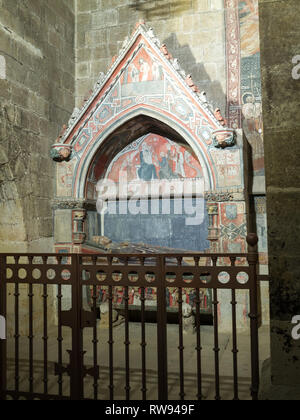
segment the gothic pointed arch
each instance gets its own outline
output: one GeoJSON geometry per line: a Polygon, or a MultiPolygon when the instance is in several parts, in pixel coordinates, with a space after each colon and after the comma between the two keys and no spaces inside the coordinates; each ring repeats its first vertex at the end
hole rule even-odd
{"type": "Polygon", "coordinates": [[[72,169],[73,173],[71,191],[72,198],[84,199],[85,184],[90,166],[98,150],[112,134],[128,121],[140,116],[148,117],[157,120],[175,130],[189,145],[197,157],[205,173],[206,189],[210,191],[218,188],[214,152],[216,148],[233,146],[235,141],[235,134],[233,130],[226,127],[226,123],[218,109],[214,111],[207,100],[205,92],[201,92],[199,88],[193,83],[192,77],[183,70],[177,60],[172,57],[165,46],[155,36],[152,29],[147,28],[144,23],[140,23],[130,40],[125,40],[122,50],[106,76],[101,74],[89,98],[85,102],[82,109],[75,109],[68,125],[52,149],[52,157],[59,161],[72,161],[72,169]]]}
{"type": "MultiPolygon", "coordinates": [[[[229,128],[219,109],[213,109],[205,92],[195,85],[191,77],[158,39],[151,28],[140,21],[130,39],[126,39],[118,56],[114,59],[110,69],[106,75],[101,73],[94,87],[80,109],[76,108],[67,124],[51,150],[52,158],[57,162],[56,197],[54,201],[56,238],[56,251],[79,252],[89,248],[89,239],[103,234],[105,222],[96,209],[96,187],[98,180],[106,177],[117,180],[116,169],[124,170],[137,180],[182,178],[203,179],[206,204],[205,227],[195,235],[201,236],[202,245],[196,241],[194,249],[207,249],[207,238],[213,251],[233,249],[243,251],[246,214],[242,135],[229,128]]],[[[121,223],[122,227],[131,223],[129,218],[123,222],[119,220],[109,221],[110,225],[121,223]]],[[[173,235],[179,249],[182,233],[173,235]]],[[[186,238],[186,246],[190,246],[190,238],[186,238]]],[[[167,223],[162,221],[161,232],[167,223]]]]}

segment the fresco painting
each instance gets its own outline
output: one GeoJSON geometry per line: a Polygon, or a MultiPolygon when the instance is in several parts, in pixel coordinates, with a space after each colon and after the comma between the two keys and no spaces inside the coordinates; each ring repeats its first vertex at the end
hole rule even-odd
{"type": "Polygon", "coordinates": [[[259,53],[260,49],[259,44],[259,39],[258,35],[259,31],[259,23],[258,4],[258,0],[243,0],[239,2],[241,31],[241,53],[242,57],[247,57],[259,53]]]}
{"type": "Polygon", "coordinates": [[[267,218],[266,201],[266,197],[261,196],[257,196],[255,199],[255,204],[256,222],[257,232],[259,239],[258,247],[259,255],[260,269],[266,271],[268,270],[268,248],[267,225],[267,218]]]}
{"type": "Polygon", "coordinates": [[[253,166],[255,175],[264,175],[264,159],[263,136],[262,113],[261,83],[260,66],[259,31],[258,0],[241,0],[239,4],[240,30],[241,36],[241,90],[242,104],[243,128],[246,136],[252,148],[253,160],[253,166]]]}
{"type": "Polygon", "coordinates": [[[141,49],[129,66],[126,69],[123,76],[121,78],[121,84],[124,85],[135,83],[153,81],[162,81],[164,77],[163,69],[161,65],[158,61],[153,59],[144,49],[141,49]]]}
{"type": "MultiPolygon", "coordinates": [[[[74,140],[73,149],[73,156],[77,161],[77,167],[75,172],[79,173],[79,167],[88,148],[90,153],[92,149],[105,135],[106,129],[117,123],[120,115],[138,106],[146,110],[155,110],[174,120],[179,124],[189,128],[196,137],[196,143],[205,142],[205,146],[211,144],[211,135],[214,128],[212,124],[216,124],[216,120],[212,123],[211,116],[206,115],[204,110],[200,110],[195,105],[194,101],[189,98],[183,86],[175,83],[168,71],[147,45],[137,48],[122,68],[122,73],[113,79],[114,83],[109,86],[110,91],[100,103],[94,101],[89,109],[89,117],[82,126],[76,126],[70,135],[74,140]]],[[[141,168],[142,178],[155,178],[154,170],[141,168]]],[[[189,151],[182,157],[186,160],[190,160],[191,165],[195,164],[188,155],[189,151]]],[[[199,176],[199,168],[196,164],[193,177],[199,176]]],[[[73,188],[78,190],[79,178],[76,177],[73,188]]],[[[171,175],[167,166],[165,176],[171,175]]],[[[168,149],[162,152],[168,154],[168,149]]],[[[211,178],[208,183],[214,183],[211,178]]],[[[176,152],[181,160],[180,153],[176,152]]],[[[156,171],[156,175],[159,180],[159,175],[156,171]]],[[[89,192],[92,188],[86,188],[89,192]]],[[[162,160],[161,156],[157,157],[162,160]]]]}
{"type": "Polygon", "coordinates": [[[231,150],[221,150],[223,151],[215,150],[211,151],[211,153],[216,170],[217,177],[218,187],[225,187],[227,186],[238,187],[241,185],[242,171],[242,164],[239,149],[232,148],[231,150]]]}
{"type": "Polygon", "coordinates": [[[203,177],[202,169],[196,157],[184,147],[164,137],[154,134],[149,134],[137,140],[117,155],[111,163],[104,177],[118,183],[122,174],[126,173],[128,182],[140,180],[143,181],[186,178],[198,178],[203,177]]]}
{"type": "Polygon", "coordinates": [[[240,202],[234,203],[221,203],[220,208],[220,226],[222,242],[222,247],[224,252],[235,253],[241,253],[246,252],[245,240],[244,239],[247,234],[247,230],[245,210],[245,204],[240,202]]]}
{"type": "MultiPolygon", "coordinates": [[[[212,314],[212,289],[199,289],[200,299],[200,314],[212,314]]],[[[166,288],[166,306],[168,312],[177,311],[179,306],[178,297],[178,289],[174,287],[166,288]]],[[[137,287],[133,287],[129,289],[128,296],[128,304],[131,310],[141,310],[141,289],[137,287]]],[[[147,287],[145,290],[145,309],[147,310],[156,309],[157,303],[156,288],[147,287]]],[[[120,287],[115,287],[113,298],[113,308],[119,310],[125,307],[125,299],[124,288],[120,287]]],[[[182,298],[183,302],[189,304],[195,312],[196,310],[196,303],[197,297],[195,289],[183,289],[182,294],[183,294],[182,298]]],[[[96,291],[96,306],[98,307],[108,301],[108,288],[106,287],[97,286],[96,291]]],[[[92,308],[94,304],[94,287],[87,287],[87,302],[90,306],[92,308]]]]}
{"type": "Polygon", "coordinates": [[[73,178],[74,166],[74,161],[70,162],[64,162],[57,166],[57,183],[56,188],[58,196],[69,197],[72,195],[72,186],[73,178]]]}

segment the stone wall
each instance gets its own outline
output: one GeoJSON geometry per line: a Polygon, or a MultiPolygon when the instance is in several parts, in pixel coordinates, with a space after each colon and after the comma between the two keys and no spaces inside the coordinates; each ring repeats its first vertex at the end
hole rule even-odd
{"type": "Polygon", "coordinates": [[[208,98],[215,107],[219,106],[224,112],[226,108],[225,99],[226,93],[225,42],[225,31],[224,0],[96,0],[77,0],[77,7],[76,74],[76,98],[77,106],[80,106],[84,98],[95,83],[100,71],[106,73],[111,64],[112,58],[117,55],[122,46],[124,39],[132,34],[135,25],[140,19],[144,19],[148,26],[152,27],[160,40],[165,43],[173,56],[178,58],[183,68],[192,75],[194,82],[199,85],[200,89],[206,91],[208,98]]]}
{"type": "Polygon", "coordinates": [[[262,398],[275,399],[299,399],[300,369],[300,340],[292,340],[292,318],[300,313],[300,268],[299,264],[300,250],[299,242],[300,230],[300,188],[299,157],[300,153],[299,130],[300,123],[295,111],[299,108],[300,88],[300,70],[296,66],[300,59],[300,31],[299,22],[300,4],[298,0],[260,0],[260,22],[264,133],[267,200],[268,234],[270,281],[271,333],[271,363],[265,365],[261,394],[262,398]]]}
{"type": "Polygon", "coordinates": [[[54,195],[54,166],[49,156],[50,147],[59,133],[63,124],[67,122],[74,105],[74,41],[75,25],[74,0],[0,0],[0,54],[1,58],[0,87],[0,251],[24,251],[28,250],[51,251],[52,223],[51,201],[54,195]]]}

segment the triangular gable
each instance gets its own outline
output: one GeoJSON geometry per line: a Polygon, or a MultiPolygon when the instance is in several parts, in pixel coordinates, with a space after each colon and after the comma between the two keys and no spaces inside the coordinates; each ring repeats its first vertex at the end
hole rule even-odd
{"type": "Polygon", "coordinates": [[[106,123],[112,122],[117,115],[131,108],[142,104],[151,107],[167,111],[186,124],[192,129],[197,130],[197,135],[204,141],[208,143],[214,130],[224,130],[224,120],[216,117],[204,94],[200,92],[186,73],[180,66],[177,60],[172,58],[165,47],[155,36],[152,29],[148,29],[142,22],[137,28],[131,39],[125,43],[118,57],[105,77],[101,72],[93,91],[81,110],[76,108],[65,131],[57,143],[73,146],[77,152],[81,151],[95,133],[101,130],[106,123]]]}
{"type": "MultiPolygon", "coordinates": [[[[236,133],[231,129],[226,127],[226,122],[221,115],[220,110],[213,111],[212,107],[207,101],[205,92],[200,92],[199,88],[195,86],[191,78],[180,66],[177,60],[172,57],[165,46],[155,36],[152,29],[148,29],[142,22],[137,27],[135,32],[130,40],[125,42],[119,56],[115,60],[106,76],[101,73],[89,99],[85,101],[82,109],[75,109],[68,125],[52,148],[51,155],[54,160],[59,162],[72,160],[73,169],[72,194],[80,197],[84,196],[84,187],[90,166],[102,143],[112,134],[130,120],[142,115],[155,119],[174,129],[192,148],[203,168],[209,189],[217,188],[220,183],[215,168],[217,160],[225,160],[216,152],[216,148],[223,148],[235,145],[236,133]]],[[[240,179],[234,181],[234,185],[241,185],[240,179]]]]}

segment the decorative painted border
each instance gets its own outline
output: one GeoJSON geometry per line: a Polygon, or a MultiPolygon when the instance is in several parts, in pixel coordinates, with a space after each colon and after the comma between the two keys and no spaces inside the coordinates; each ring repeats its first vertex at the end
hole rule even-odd
{"type": "Polygon", "coordinates": [[[226,36],[227,79],[227,109],[228,127],[236,129],[242,127],[241,98],[241,79],[240,70],[241,58],[239,13],[239,0],[224,0],[225,14],[226,36]]]}

